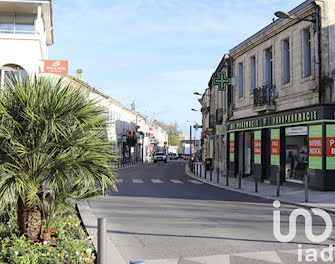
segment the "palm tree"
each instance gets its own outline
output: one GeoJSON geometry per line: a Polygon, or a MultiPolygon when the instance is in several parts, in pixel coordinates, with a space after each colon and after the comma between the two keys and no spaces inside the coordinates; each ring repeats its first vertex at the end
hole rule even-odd
{"type": "MultiPolygon", "coordinates": [[[[106,194],[109,186],[116,191],[115,176],[111,170],[110,162],[117,159],[111,151],[110,143],[106,141],[106,120],[105,109],[98,107],[97,102],[89,99],[86,94],[65,79],[54,81],[44,77],[30,77],[12,74],[7,80],[0,94],[0,206],[4,206],[9,197],[15,200],[17,205],[18,223],[21,232],[31,241],[38,240],[41,230],[42,224],[49,228],[56,216],[61,216],[66,209],[65,205],[75,202],[80,199],[106,194]]],[[[41,239],[49,240],[48,234],[41,239]]]]}

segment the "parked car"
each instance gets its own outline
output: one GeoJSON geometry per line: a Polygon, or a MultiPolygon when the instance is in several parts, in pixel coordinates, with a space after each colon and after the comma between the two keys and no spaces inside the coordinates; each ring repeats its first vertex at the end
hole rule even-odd
{"type": "Polygon", "coordinates": [[[183,154],[178,154],[178,159],[183,159],[183,154]]]}
{"type": "Polygon", "coordinates": [[[183,160],[189,160],[190,159],[190,155],[188,154],[184,154],[183,156],[183,160]]]}
{"type": "Polygon", "coordinates": [[[170,160],[177,160],[178,158],[177,154],[173,153],[172,152],[169,156],[170,160]]]}
{"type": "Polygon", "coordinates": [[[157,161],[164,161],[166,164],[167,160],[167,155],[163,152],[157,152],[155,153],[153,159],[155,164],[157,161]]]}

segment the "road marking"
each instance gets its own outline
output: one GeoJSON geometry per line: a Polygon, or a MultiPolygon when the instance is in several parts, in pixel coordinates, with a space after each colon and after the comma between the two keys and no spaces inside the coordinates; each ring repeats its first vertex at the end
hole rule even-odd
{"type": "Polygon", "coordinates": [[[150,180],[154,183],[163,183],[161,180],[157,179],[152,179],[150,180]]]}
{"type": "Polygon", "coordinates": [[[237,256],[247,258],[249,259],[260,260],[276,263],[281,264],[283,264],[282,260],[279,257],[275,251],[264,251],[262,252],[254,252],[246,253],[232,254],[232,256],[237,256]]]}
{"type": "Polygon", "coordinates": [[[115,180],[119,183],[123,183],[123,179],[117,179],[115,180]]]}
{"type": "Polygon", "coordinates": [[[135,183],[144,183],[142,179],[133,179],[132,182],[135,183]]]}
{"type": "Polygon", "coordinates": [[[195,180],[189,180],[191,183],[196,184],[204,184],[202,182],[195,180]]]}
{"type": "Polygon", "coordinates": [[[169,180],[173,183],[178,184],[183,184],[185,183],[179,180],[173,179],[169,180]]]}

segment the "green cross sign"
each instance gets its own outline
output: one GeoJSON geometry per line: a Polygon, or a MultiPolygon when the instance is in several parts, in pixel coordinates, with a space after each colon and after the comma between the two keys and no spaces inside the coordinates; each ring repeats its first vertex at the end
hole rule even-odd
{"type": "Polygon", "coordinates": [[[200,125],[197,123],[192,127],[196,129],[194,130],[199,130],[197,129],[202,128],[202,125],[200,125]]]}
{"type": "Polygon", "coordinates": [[[226,91],[226,87],[227,85],[231,85],[231,78],[226,77],[226,73],[224,72],[219,72],[217,77],[213,77],[212,83],[214,84],[212,85],[218,85],[218,90],[221,91],[226,91]]]}

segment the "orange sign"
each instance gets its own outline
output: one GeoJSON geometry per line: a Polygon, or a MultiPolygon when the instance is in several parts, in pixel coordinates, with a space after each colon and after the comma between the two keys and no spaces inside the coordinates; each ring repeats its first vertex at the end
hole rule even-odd
{"type": "Polygon", "coordinates": [[[254,140],[254,154],[261,154],[261,140],[254,140]]]}
{"type": "Polygon", "coordinates": [[[322,157],[322,139],[321,137],[319,138],[309,138],[309,156],[322,157]]]}
{"type": "Polygon", "coordinates": [[[280,140],[278,139],[271,139],[271,155],[280,155],[280,140]]]}
{"type": "Polygon", "coordinates": [[[335,157],[335,137],[327,137],[326,139],[326,143],[327,157],[335,157]]]}
{"type": "Polygon", "coordinates": [[[50,60],[45,60],[44,63],[44,72],[47,73],[60,73],[67,74],[68,72],[68,61],[50,60]]]}

